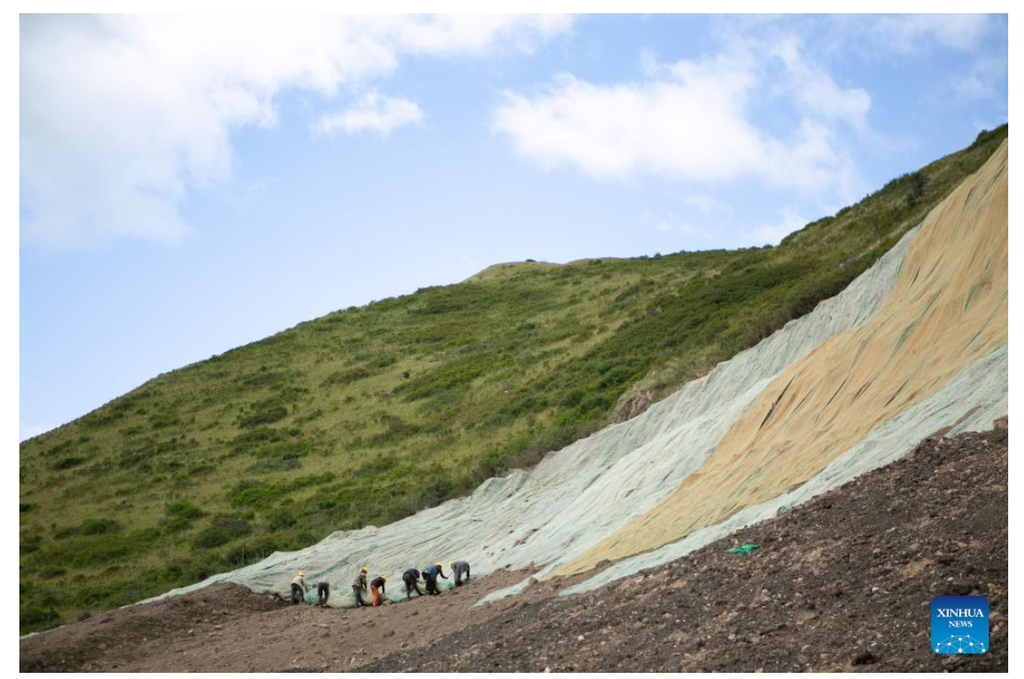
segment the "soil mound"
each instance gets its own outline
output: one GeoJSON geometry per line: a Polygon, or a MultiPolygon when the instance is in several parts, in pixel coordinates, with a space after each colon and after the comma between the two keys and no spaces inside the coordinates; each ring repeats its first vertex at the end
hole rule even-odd
{"type": "Polygon", "coordinates": [[[256,594],[238,585],[221,583],[186,596],[167,599],[155,605],[130,606],[114,610],[22,640],[20,647],[20,671],[101,671],[106,670],[129,671],[140,659],[165,647],[204,639],[222,628],[227,621],[243,616],[280,611],[286,604],[277,597],[256,594]]]}

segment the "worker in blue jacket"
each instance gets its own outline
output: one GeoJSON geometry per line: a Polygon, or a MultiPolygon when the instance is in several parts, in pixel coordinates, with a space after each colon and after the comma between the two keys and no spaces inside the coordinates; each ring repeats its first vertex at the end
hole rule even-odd
{"type": "Polygon", "coordinates": [[[423,569],[422,573],[426,584],[426,593],[435,595],[440,593],[437,581],[438,576],[444,579],[449,579],[443,573],[441,561],[434,565],[423,569]]]}

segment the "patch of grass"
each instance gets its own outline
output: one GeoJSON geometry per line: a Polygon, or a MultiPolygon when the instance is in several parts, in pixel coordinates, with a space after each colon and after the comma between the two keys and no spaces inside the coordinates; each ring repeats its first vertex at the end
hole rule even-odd
{"type": "Polygon", "coordinates": [[[165,508],[165,512],[168,517],[192,520],[204,517],[206,513],[190,501],[186,500],[179,500],[168,504],[165,508]]]}
{"type": "Polygon", "coordinates": [[[161,531],[156,528],[148,528],[127,533],[112,531],[89,534],[79,533],[68,538],[48,543],[38,550],[33,564],[36,568],[45,564],[60,564],[65,568],[80,569],[98,565],[109,565],[117,563],[125,558],[145,552],[155,544],[161,536],[161,531]]]}
{"type": "Polygon", "coordinates": [[[239,418],[238,424],[240,428],[245,429],[277,422],[285,418],[288,414],[287,406],[281,397],[272,397],[252,404],[245,415],[239,418]]]}
{"type": "Polygon", "coordinates": [[[60,459],[51,464],[51,469],[58,471],[69,469],[80,465],[86,462],[85,457],[75,456],[68,456],[60,459]]]}
{"type": "Polygon", "coordinates": [[[54,537],[61,538],[65,538],[76,535],[87,536],[118,532],[121,528],[119,523],[113,519],[107,518],[93,519],[95,518],[85,518],[79,525],[57,530],[54,537]]]}
{"type": "Polygon", "coordinates": [[[21,609],[19,621],[21,630],[25,633],[24,630],[35,631],[47,629],[58,626],[64,622],[53,606],[45,609],[41,608],[30,607],[21,609]]]}
{"type": "Polygon", "coordinates": [[[364,379],[370,377],[372,373],[364,367],[358,367],[345,370],[340,370],[332,373],[321,383],[325,387],[343,387],[364,379]]]}
{"type": "Polygon", "coordinates": [[[209,549],[218,547],[251,534],[252,528],[249,521],[239,516],[229,515],[218,515],[211,520],[210,524],[199,533],[195,540],[195,546],[202,549],[209,549]]]}

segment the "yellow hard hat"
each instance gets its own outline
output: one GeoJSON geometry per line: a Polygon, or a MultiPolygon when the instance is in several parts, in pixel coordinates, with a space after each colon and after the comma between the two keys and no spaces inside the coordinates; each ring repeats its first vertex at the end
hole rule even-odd
{"type": "Polygon", "coordinates": [[[361,568],[361,572],[366,573],[368,572],[368,568],[364,566],[364,567],[361,568]]]}
{"type": "Polygon", "coordinates": [[[437,561],[435,565],[440,568],[441,566],[442,568],[442,563],[437,561]]]}
{"type": "Polygon", "coordinates": [[[299,577],[303,577],[305,576],[305,572],[303,571],[299,571],[298,574],[299,577]]]}
{"type": "Polygon", "coordinates": [[[449,565],[450,568],[454,567],[453,566],[453,561],[450,561],[448,565],[449,565]]]}
{"type": "Polygon", "coordinates": [[[387,576],[388,575],[384,574],[382,576],[381,574],[381,579],[385,581],[387,580],[387,576]]]}

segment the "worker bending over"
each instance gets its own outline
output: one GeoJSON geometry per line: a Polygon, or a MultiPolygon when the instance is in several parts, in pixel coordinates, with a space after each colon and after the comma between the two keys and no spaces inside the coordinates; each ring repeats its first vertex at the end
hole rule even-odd
{"type": "Polygon", "coordinates": [[[371,580],[370,587],[372,595],[372,606],[375,607],[382,605],[382,595],[386,594],[385,587],[387,576],[385,575],[381,575],[371,580]]]}
{"type": "Polygon", "coordinates": [[[363,600],[363,595],[366,591],[367,587],[367,581],[366,576],[368,572],[368,568],[362,567],[357,577],[353,582],[352,587],[354,594],[356,607],[361,607],[367,605],[363,600]]]}
{"type": "Polygon", "coordinates": [[[426,590],[428,594],[436,595],[440,593],[437,581],[438,576],[444,579],[449,579],[443,574],[441,562],[437,562],[434,566],[431,566],[424,569],[423,574],[426,584],[426,590]]]}
{"type": "Polygon", "coordinates": [[[295,605],[304,602],[308,587],[304,579],[305,575],[304,571],[299,571],[297,575],[293,580],[290,587],[291,593],[291,604],[295,605]]]}
{"type": "Polygon", "coordinates": [[[420,573],[417,569],[411,568],[404,572],[402,576],[403,583],[404,583],[407,596],[407,600],[411,598],[412,591],[416,591],[418,595],[422,596],[425,593],[419,589],[418,582],[420,578],[420,573]]]}
{"type": "Polygon", "coordinates": [[[449,563],[449,566],[454,575],[454,582],[455,586],[461,586],[463,577],[468,581],[470,577],[470,565],[464,560],[457,560],[449,563]]]}
{"type": "Polygon", "coordinates": [[[317,583],[317,605],[321,607],[326,607],[329,596],[330,585],[326,578],[321,578],[317,583]]]}

